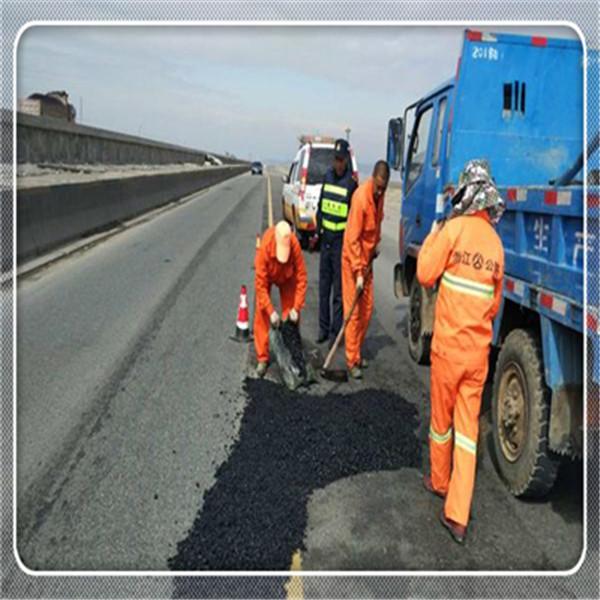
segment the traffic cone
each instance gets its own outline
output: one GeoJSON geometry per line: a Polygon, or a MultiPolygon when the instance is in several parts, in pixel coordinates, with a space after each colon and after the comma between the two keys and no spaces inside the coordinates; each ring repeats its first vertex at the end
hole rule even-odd
{"type": "Polygon", "coordinates": [[[245,285],[241,285],[240,296],[236,326],[235,336],[231,337],[236,341],[241,342],[246,342],[250,341],[249,318],[249,311],[247,297],[247,290],[245,285]]]}

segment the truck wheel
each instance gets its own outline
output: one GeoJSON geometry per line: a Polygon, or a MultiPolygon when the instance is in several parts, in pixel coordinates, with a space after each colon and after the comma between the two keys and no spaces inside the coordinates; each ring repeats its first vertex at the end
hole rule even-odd
{"type": "Polygon", "coordinates": [[[558,471],[559,459],[548,449],[548,436],[550,412],[550,390],[546,387],[543,376],[543,365],[539,340],[532,332],[518,328],[510,333],[503,344],[497,360],[493,387],[492,408],[494,444],[499,473],[511,493],[518,497],[542,497],[552,488],[558,471]]]}
{"type": "Polygon", "coordinates": [[[425,292],[415,276],[411,282],[409,308],[408,343],[410,356],[417,364],[426,365],[430,364],[430,350],[432,334],[423,330],[424,302],[424,296],[425,292]]]}

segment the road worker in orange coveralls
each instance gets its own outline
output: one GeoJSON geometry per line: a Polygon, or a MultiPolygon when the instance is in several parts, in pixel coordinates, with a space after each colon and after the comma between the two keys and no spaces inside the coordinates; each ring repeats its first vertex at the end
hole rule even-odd
{"type": "Polygon", "coordinates": [[[493,320],[500,306],[504,269],[504,254],[501,241],[494,227],[502,215],[505,205],[496,188],[485,160],[471,160],[460,175],[458,188],[451,200],[453,207],[449,220],[434,224],[418,255],[417,276],[422,287],[433,287],[439,280],[439,290],[435,306],[435,316],[431,355],[430,476],[424,476],[424,485],[431,492],[446,499],[439,519],[458,543],[464,543],[469,518],[475,480],[479,417],[482,393],[488,370],[488,358],[492,335],[493,320]]]}
{"type": "Polygon", "coordinates": [[[294,322],[298,322],[301,310],[304,306],[307,287],[307,273],[301,248],[288,223],[281,221],[274,226],[267,229],[263,236],[255,258],[255,283],[256,305],[254,324],[254,340],[258,364],[256,372],[259,377],[263,377],[266,373],[269,361],[269,325],[277,326],[288,317],[294,322]],[[270,294],[272,285],[276,285],[280,292],[282,316],[276,311],[271,301],[270,294]]]}
{"type": "Polygon", "coordinates": [[[389,179],[389,165],[384,161],[378,161],[374,168],[372,177],[359,187],[354,193],[344,235],[342,251],[342,289],[344,318],[348,315],[357,290],[361,291],[359,298],[345,331],[345,341],[346,361],[351,376],[356,379],[362,378],[362,369],[367,368],[367,361],[361,356],[361,351],[373,310],[373,271],[367,273],[367,268],[378,253],[377,248],[381,238],[381,225],[383,217],[384,198],[389,179]]]}

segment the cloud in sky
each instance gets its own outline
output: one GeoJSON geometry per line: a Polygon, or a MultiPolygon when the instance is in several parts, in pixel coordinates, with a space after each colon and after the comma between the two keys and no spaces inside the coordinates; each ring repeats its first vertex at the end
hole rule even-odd
{"type": "MultiPolygon", "coordinates": [[[[352,128],[351,138],[363,171],[384,154],[387,120],[402,113],[405,106],[454,74],[462,42],[462,27],[337,26],[301,27],[185,26],[181,27],[85,26],[38,26],[25,31],[18,48],[17,69],[18,98],[37,91],[66,90],[79,113],[83,105],[82,123],[220,153],[230,151],[241,157],[284,162],[292,158],[300,132],[342,135],[346,125],[352,128]]],[[[510,28],[514,31],[575,38],[573,31],[562,28],[510,28]]]]}

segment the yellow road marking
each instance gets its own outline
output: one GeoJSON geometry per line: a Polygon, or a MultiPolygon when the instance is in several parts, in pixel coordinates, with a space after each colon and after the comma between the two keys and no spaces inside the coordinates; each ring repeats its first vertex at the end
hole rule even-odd
{"type": "Polygon", "coordinates": [[[273,214],[272,199],[271,180],[268,171],[266,173],[267,177],[267,181],[268,211],[268,225],[270,228],[273,224],[273,214]]]}
{"type": "MultiPolygon", "coordinates": [[[[284,586],[287,600],[304,600],[304,592],[302,578],[297,575],[292,575],[284,586]]],[[[290,570],[293,572],[298,572],[302,571],[302,559],[300,550],[297,550],[292,557],[292,562],[290,570]]]]}

